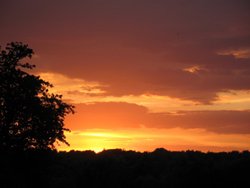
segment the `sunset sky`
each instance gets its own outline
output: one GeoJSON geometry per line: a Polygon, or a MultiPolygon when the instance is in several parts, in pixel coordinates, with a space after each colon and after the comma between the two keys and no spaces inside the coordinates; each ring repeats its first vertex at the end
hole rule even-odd
{"type": "Polygon", "coordinates": [[[250,144],[250,0],[89,0],[0,0],[0,44],[3,48],[8,42],[19,41],[28,44],[36,52],[31,61],[38,66],[34,72],[54,85],[50,92],[62,94],[65,101],[75,105],[76,114],[67,116],[64,124],[72,131],[66,134],[70,147],[63,145],[57,148],[64,150],[90,150],[100,151],[104,149],[117,148],[141,151],[151,151],[160,146],[170,150],[191,150],[214,151],[249,150],[250,144]]]}

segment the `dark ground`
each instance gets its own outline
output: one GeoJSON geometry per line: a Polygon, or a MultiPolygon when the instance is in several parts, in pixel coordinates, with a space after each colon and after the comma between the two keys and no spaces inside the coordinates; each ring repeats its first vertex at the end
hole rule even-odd
{"type": "Polygon", "coordinates": [[[187,187],[212,188],[217,187],[224,188],[233,187],[237,188],[246,187],[250,187],[250,154],[248,151],[240,152],[204,153],[196,151],[176,152],[171,152],[164,149],[157,149],[153,152],[146,152],[142,153],[131,151],[125,151],[118,149],[114,150],[107,150],[97,154],[91,151],[77,152],[79,151],[64,152],[48,151],[10,152],[0,153],[0,188],[34,188],[38,187],[51,188],[75,188],[81,187],[92,188],[96,187],[119,188],[124,187],[131,188],[135,187],[142,188],[154,188],[161,187],[172,188],[187,187]]]}

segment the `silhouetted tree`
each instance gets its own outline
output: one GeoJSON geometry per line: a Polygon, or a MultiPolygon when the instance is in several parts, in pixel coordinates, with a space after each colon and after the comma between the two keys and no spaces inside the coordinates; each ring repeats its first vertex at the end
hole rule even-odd
{"type": "Polygon", "coordinates": [[[73,106],[62,101],[62,95],[52,94],[48,92],[48,88],[53,87],[50,83],[43,80],[38,76],[33,75],[24,71],[32,69],[36,66],[24,62],[25,58],[31,58],[34,53],[32,49],[20,42],[13,42],[8,44],[4,50],[0,48],[0,150],[16,150],[39,149],[49,149],[54,148],[54,142],[62,142],[68,145],[67,141],[65,139],[64,131],[70,131],[64,127],[64,118],[66,114],[73,113],[73,106]]]}

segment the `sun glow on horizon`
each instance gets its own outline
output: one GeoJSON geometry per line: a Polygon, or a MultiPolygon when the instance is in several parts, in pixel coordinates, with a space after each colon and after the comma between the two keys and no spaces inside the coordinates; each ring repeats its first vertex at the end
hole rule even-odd
{"type": "Polygon", "coordinates": [[[250,135],[246,135],[244,136],[236,134],[221,134],[219,135],[214,133],[208,132],[202,129],[184,129],[178,128],[166,129],[144,128],[120,130],[93,129],[78,131],[73,131],[66,134],[68,140],[71,145],[72,146],[68,147],[62,145],[57,148],[60,150],[67,150],[65,151],[74,150],[92,150],[96,152],[109,149],[118,149],[141,151],[141,152],[148,151],[152,151],[159,147],[163,147],[169,150],[200,150],[205,152],[210,151],[223,151],[240,150],[244,150],[244,148],[250,148],[250,135]]]}

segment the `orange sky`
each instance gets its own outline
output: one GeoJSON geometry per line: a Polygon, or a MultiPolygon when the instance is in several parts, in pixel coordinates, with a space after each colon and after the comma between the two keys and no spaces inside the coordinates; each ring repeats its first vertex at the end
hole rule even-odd
{"type": "Polygon", "coordinates": [[[249,1],[241,0],[202,1],[198,0],[172,0],[164,1],[142,0],[109,0],[105,1],[97,0],[77,0],[73,3],[65,0],[57,0],[53,1],[45,0],[14,0],[1,2],[0,13],[1,28],[0,33],[0,45],[2,46],[11,41],[20,41],[28,44],[36,52],[31,61],[37,65],[35,72],[55,86],[50,91],[63,94],[65,100],[76,106],[76,114],[68,116],[65,121],[66,127],[70,128],[72,132],[66,134],[71,147],[61,145],[58,149],[69,150],[73,149],[102,151],[102,149],[119,148],[128,150],[151,151],[158,147],[164,147],[171,150],[183,150],[192,149],[206,151],[219,151],[242,150],[250,149],[250,26],[249,1]]]}

